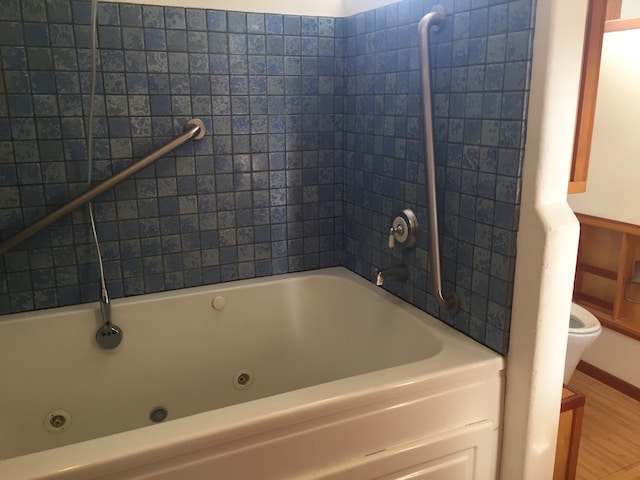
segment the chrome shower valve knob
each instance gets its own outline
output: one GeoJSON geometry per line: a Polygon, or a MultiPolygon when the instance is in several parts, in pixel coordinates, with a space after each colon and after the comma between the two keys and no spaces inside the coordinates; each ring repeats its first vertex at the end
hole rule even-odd
{"type": "Polygon", "coordinates": [[[393,249],[397,244],[404,248],[412,248],[416,245],[418,233],[418,221],[413,211],[409,209],[404,209],[394,219],[390,228],[388,245],[390,249],[393,249]]]}
{"type": "Polygon", "coordinates": [[[395,247],[395,238],[397,234],[400,238],[404,238],[403,237],[405,230],[402,223],[400,223],[391,227],[390,226],[390,231],[388,245],[391,250],[395,247]]]}

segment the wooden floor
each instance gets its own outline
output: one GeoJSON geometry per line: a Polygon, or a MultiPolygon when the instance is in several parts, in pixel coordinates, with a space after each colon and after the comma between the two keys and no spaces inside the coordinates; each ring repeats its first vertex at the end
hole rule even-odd
{"type": "Polygon", "coordinates": [[[569,386],[586,395],[584,414],[576,480],[640,480],[640,403],[633,399],[599,382],[577,370],[572,377],[569,386]]]}

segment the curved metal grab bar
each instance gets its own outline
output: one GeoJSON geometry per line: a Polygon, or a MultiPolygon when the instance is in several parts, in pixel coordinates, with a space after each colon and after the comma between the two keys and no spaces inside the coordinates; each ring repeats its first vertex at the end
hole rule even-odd
{"type": "Polygon", "coordinates": [[[425,160],[425,175],[429,220],[430,254],[430,266],[432,282],[437,302],[454,314],[459,309],[459,302],[455,292],[447,294],[442,293],[442,283],[440,261],[436,190],[436,172],[434,151],[430,77],[430,69],[428,35],[430,26],[438,28],[445,22],[445,11],[441,5],[435,5],[431,12],[427,13],[421,20],[418,27],[419,39],[419,53],[422,96],[425,160]]]}
{"type": "Polygon", "coordinates": [[[58,209],[46,215],[37,221],[6,240],[0,244],[0,256],[19,243],[29,238],[40,231],[103,193],[157,160],[191,140],[199,140],[205,135],[206,130],[202,121],[198,119],[191,119],[186,123],[183,134],[175,138],[157,150],[95,186],[58,209]]]}

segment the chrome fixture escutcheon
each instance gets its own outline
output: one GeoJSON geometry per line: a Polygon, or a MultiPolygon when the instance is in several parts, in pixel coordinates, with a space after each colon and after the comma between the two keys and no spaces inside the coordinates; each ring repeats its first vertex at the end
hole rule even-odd
{"type": "Polygon", "coordinates": [[[403,209],[393,220],[389,232],[389,238],[388,245],[391,250],[397,245],[407,249],[415,247],[417,243],[419,228],[418,220],[414,212],[410,209],[403,209]]]}

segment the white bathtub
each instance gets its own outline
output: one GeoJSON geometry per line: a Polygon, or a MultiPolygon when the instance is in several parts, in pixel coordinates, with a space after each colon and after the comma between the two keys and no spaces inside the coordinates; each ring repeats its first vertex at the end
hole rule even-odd
{"type": "Polygon", "coordinates": [[[122,344],[112,351],[100,349],[94,339],[99,322],[96,305],[69,307],[0,317],[0,479],[170,479],[397,478],[420,471],[417,478],[494,479],[499,448],[504,359],[429,316],[343,268],[332,269],[181,290],[113,301],[113,320],[124,332],[122,344]],[[52,432],[45,428],[55,411],[69,412],[64,426],[52,432]],[[164,407],[169,415],[163,423],[153,423],[148,416],[154,407],[164,407]],[[235,381],[242,372],[251,375],[247,386],[235,381]]]}

